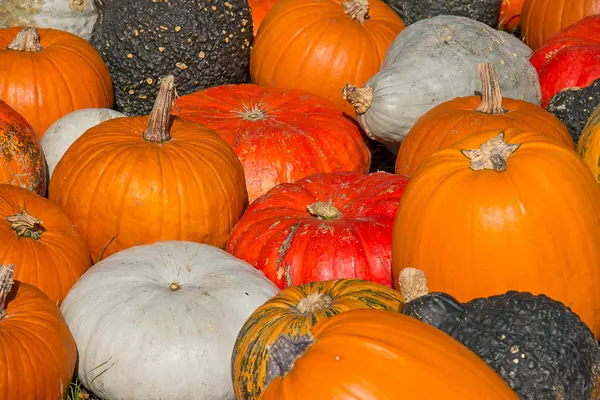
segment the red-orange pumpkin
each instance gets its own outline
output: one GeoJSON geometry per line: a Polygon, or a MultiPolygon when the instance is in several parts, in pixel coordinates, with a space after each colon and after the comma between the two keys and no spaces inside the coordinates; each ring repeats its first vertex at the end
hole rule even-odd
{"type": "Polygon", "coordinates": [[[15,186],[9,185],[0,185],[0,264],[15,264],[15,279],[36,286],[46,294],[52,302],[60,304],[72,286],[91,265],[92,261],[84,239],[64,212],[56,205],[47,199],[15,186]]]}
{"type": "Polygon", "coordinates": [[[52,177],[48,196],[65,211],[86,239],[93,261],[132,246],[152,243],[162,240],[187,240],[223,247],[231,230],[247,206],[247,196],[242,165],[227,143],[215,132],[204,126],[170,115],[170,105],[175,94],[174,77],[169,76],[163,80],[151,116],[119,118],[106,121],[88,130],[71,145],[57,165],[52,177]]]}
{"type": "Polygon", "coordinates": [[[540,133],[508,129],[502,133],[497,130],[476,133],[431,155],[416,172],[407,188],[397,213],[393,236],[393,269],[395,286],[400,270],[409,267],[417,268],[427,273],[429,291],[450,293],[462,303],[475,298],[501,294],[509,290],[523,291],[546,295],[571,307],[598,337],[600,333],[600,201],[600,190],[593,175],[574,150],[557,143],[540,133]]]}
{"type": "Polygon", "coordinates": [[[273,7],[278,0],[249,0],[249,4],[251,8],[252,14],[253,29],[254,35],[256,35],[261,24],[269,10],[273,7]]]}
{"type": "Polygon", "coordinates": [[[346,2],[339,0],[279,0],[269,12],[262,23],[253,45],[250,69],[252,82],[262,86],[305,90],[322,96],[330,100],[341,110],[354,117],[356,112],[340,95],[346,82],[361,87],[378,71],[388,47],[405,26],[399,16],[381,0],[350,0],[346,2]]]}
{"type": "Polygon", "coordinates": [[[49,126],[61,117],[75,110],[86,108],[111,108],[113,103],[113,91],[110,75],[100,55],[94,47],[84,39],[67,32],[51,29],[38,29],[29,27],[22,30],[18,28],[0,28],[0,99],[5,101],[23,116],[33,127],[38,138],[42,137],[49,126]]]}
{"type": "Polygon", "coordinates": [[[316,173],[343,171],[368,172],[370,164],[370,153],[358,128],[341,113],[327,100],[306,92],[273,88],[263,88],[256,85],[225,85],[198,91],[178,99],[173,114],[207,126],[220,134],[233,149],[243,165],[250,203],[280,183],[293,182],[316,173]]]}
{"type": "Polygon", "coordinates": [[[44,154],[32,127],[22,116],[0,99],[0,184],[9,184],[22,187],[32,192],[45,196],[47,188],[47,169],[44,154]]]}
{"type": "Polygon", "coordinates": [[[0,265],[0,398],[8,400],[17,399],[21,400],[64,399],[74,372],[77,356],[76,344],[58,307],[39,290],[33,286],[17,281],[13,281],[13,266],[0,265]]]}
{"type": "Polygon", "coordinates": [[[502,0],[502,2],[498,20],[498,29],[504,30],[508,32],[513,32],[520,27],[520,19],[523,6],[525,0],[502,0]]]}
{"type": "Polygon", "coordinates": [[[283,184],[274,188],[251,205],[232,232],[227,244],[227,250],[234,255],[252,264],[281,288],[308,282],[344,278],[355,278],[374,281],[391,287],[391,231],[398,204],[408,179],[400,176],[383,172],[367,175],[347,173],[316,174],[292,184],[283,184]]]}

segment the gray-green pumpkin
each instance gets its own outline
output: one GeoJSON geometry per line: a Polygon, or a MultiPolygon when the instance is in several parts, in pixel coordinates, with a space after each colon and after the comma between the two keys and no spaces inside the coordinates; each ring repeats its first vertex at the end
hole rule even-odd
{"type": "Polygon", "coordinates": [[[518,39],[504,32],[495,30],[484,24],[464,17],[440,16],[417,22],[400,33],[388,49],[380,71],[368,80],[363,89],[349,85],[345,86],[342,96],[355,107],[360,124],[370,138],[397,147],[419,117],[440,103],[462,96],[472,96],[481,91],[481,85],[477,68],[478,63],[492,63],[499,74],[501,89],[504,97],[524,100],[539,105],[541,98],[541,91],[537,74],[528,59],[532,51],[518,39]]]}
{"type": "Polygon", "coordinates": [[[403,20],[407,26],[421,20],[441,15],[452,15],[466,17],[482,22],[493,27],[497,26],[502,0],[396,0],[384,0],[390,7],[396,11],[403,20]]]}
{"type": "Polygon", "coordinates": [[[249,82],[249,63],[251,42],[253,37],[251,13],[247,0],[98,0],[100,15],[92,33],[91,43],[98,49],[110,71],[115,93],[115,109],[129,115],[144,115],[151,111],[158,88],[159,79],[172,74],[175,78],[179,95],[187,94],[204,88],[225,84],[235,84],[249,82]]]}

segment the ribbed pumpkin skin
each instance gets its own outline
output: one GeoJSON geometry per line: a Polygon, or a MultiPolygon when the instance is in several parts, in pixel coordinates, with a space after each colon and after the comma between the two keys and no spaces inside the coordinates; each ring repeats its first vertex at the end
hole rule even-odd
{"type": "Polygon", "coordinates": [[[370,399],[385,400],[410,399],[479,400],[518,400],[517,396],[504,381],[481,359],[461,344],[439,330],[410,317],[388,311],[363,309],[350,311],[321,321],[312,328],[311,333],[315,341],[294,364],[291,371],[284,377],[275,378],[263,393],[260,400],[291,400],[370,399]]]}
{"type": "Polygon", "coordinates": [[[34,400],[55,400],[64,399],[75,369],[77,354],[75,342],[58,307],[39,290],[33,286],[15,281],[7,300],[7,316],[0,321],[0,372],[0,398],[5,399],[34,400]]]}
{"type": "Polygon", "coordinates": [[[0,100],[0,184],[9,184],[22,187],[32,192],[42,195],[46,195],[47,185],[46,163],[43,152],[32,127],[25,119],[6,103],[0,100]]]}
{"type": "Polygon", "coordinates": [[[248,2],[250,6],[252,11],[253,31],[254,35],[256,35],[261,24],[265,17],[267,13],[274,5],[278,0],[249,0],[248,2]]]}
{"type": "Polygon", "coordinates": [[[546,134],[551,138],[571,148],[575,147],[568,131],[562,122],[552,114],[533,104],[525,101],[507,98],[503,99],[502,105],[509,112],[496,115],[475,111],[482,99],[478,96],[456,98],[441,104],[432,109],[420,118],[411,129],[401,145],[396,162],[396,173],[408,176],[412,176],[425,159],[436,151],[455,143],[467,136],[480,131],[498,129],[515,128],[535,131],[546,134]]]}
{"type": "Polygon", "coordinates": [[[53,303],[60,304],[70,289],[83,274],[91,266],[92,262],[85,240],[64,212],[57,206],[47,199],[15,186],[2,184],[0,188],[0,264],[15,264],[14,279],[36,286],[46,294],[53,303]],[[25,210],[29,215],[38,219],[45,230],[38,239],[30,237],[19,237],[16,231],[12,229],[7,217],[13,216],[25,210]]]}
{"type": "Polygon", "coordinates": [[[268,301],[251,315],[239,333],[232,355],[232,373],[236,398],[249,400],[258,398],[263,389],[267,374],[267,346],[272,345],[279,336],[284,334],[294,338],[308,333],[313,326],[319,321],[350,310],[366,308],[393,311],[398,311],[403,304],[402,297],[399,292],[379,284],[362,280],[345,279],[339,280],[316,282],[286,288],[268,301]],[[331,299],[331,303],[315,311],[303,312],[297,308],[303,299],[318,295],[331,299]]]}
{"type": "Polygon", "coordinates": [[[230,147],[213,130],[173,116],[170,131],[173,140],[160,144],[145,141],[142,135],[148,126],[148,116],[121,118],[106,121],[88,130],[71,145],[55,168],[49,190],[49,198],[57,203],[69,216],[86,239],[93,261],[97,260],[105,247],[103,258],[120,250],[142,244],[148,244],[163,240],[186,240],[223,247],[231,230],[247,206],[247,197],[242,166],[230,147]]]}
{"type": "Polygon", "coordinates": [[[391,233],[397,208],[408,178],[383,172],[367,175],[351,173],[316,174],[292,184],[283,184],[274,188],[251,205],[233,230],[227,244],[227,251],[251,264],[281,288],[313,281],[356,278],[377,282],[391,287],[391,233]],[[310,214],[306,208],[318,201],[325,202],[330,200],[341,214],[338,218],[324,220],[310,214]]]}
{"type": "Polygon", "coordinates": [[[474,149],[498,135],[499,131],[487,131],[474,134],[430,156],[417,171],[407,188],[397,214],[393,237],[393,269],[395,286],[400,271],[407,267],[419,268],[427,274],[429,291],[450,293],[461,302],[514,290],[546,295],[571,307],[598,337],[600,333],[600,204],[600,191],[591,173],[574,151],[551,141],[544,134],[508,129],[503,138],[508,144],[522,144],[509,158],[504,172],[470,170],[470,160],[460,151],[474,149]]]}
{"type": "Polygon", "coordinates": [[[405,26],[399,16],[381,0],[368,0],[370,18],[361,23],[345,14],[341,0],[279,0],[271,9],[263,21],[254,43],[251,55],[250,71],[252,82],[261,86],[305,90],[322,96],[333,102],[342,111],[353,117],[356,111],[341,96],[342,89],[347,82],[361,87],[373,75],[379,70],[388,47],[405,26]]]}
{"type": "Polygon", "coordinates": [[[542,46],[547,40],[564,28],[590,15],[600,14],[600,0],[525,0],[521,15],[521,36],[527,45],[535,50],[542,46]]]}
{"type": "Polygon", "coordinates": [[[251,202],[278,184],[297,181],[312,174],[324,172],[349,171],[367,173],[370,166],[370,152],[357,127],[327,100],[306,92],[273,88],[263,88],[256,85],[245,84],[241,85],[226,85],[205,89],[179,98],[171,113],[204,125],[218,132],[233,149],[244,167],[249,200],[251,202]]]}
{"type": "Polygon", "coordinates": [[[591,115],[586,124],[581,134],[577,149],[579,155],[584,162],[590,169],[596,181],[600,184],[600,107],[597,107],[591,115]]]}
{"type": "Polygon", "coordinates": [[[21,28],[0,28],[0,97],[22,115],[33,127],[37,136],[41,138],[49,126],[61,117],[75,110],[86,108],[111,108],[113,104],[113,92],[111,80],[108,70],[97,50],[85,40],[72,34],[52,29],[39,29],[40,44],[45,48],[38,52],[28,52],[7,50],[7,46],[11,43],[21,28]]]}

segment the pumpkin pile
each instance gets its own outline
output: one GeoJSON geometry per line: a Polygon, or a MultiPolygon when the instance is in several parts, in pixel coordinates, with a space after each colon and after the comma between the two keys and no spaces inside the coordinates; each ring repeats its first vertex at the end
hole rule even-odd
{"type": "Polygon", "coordinates": [[[600,388],[600,0],[169,0],[36,1],[6,0],[0,4],[0,354],[0,398],[32,400],[191,400],[334,400],[415,399],[434,400],[596,400],[600,388]]]}

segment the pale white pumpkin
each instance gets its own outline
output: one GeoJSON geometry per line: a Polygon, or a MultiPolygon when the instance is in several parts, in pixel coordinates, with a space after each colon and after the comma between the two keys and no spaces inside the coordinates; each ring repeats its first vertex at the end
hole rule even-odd
{"type": "Polygon", "coordinates": [[[539,105],[541,98],[541,91],[537,73],[529,61],[532,50],[514,36],[494,29],[480,22],[465,17],[447,16],[439,16],[415,22],[399,34],[388,49],[379,72],[369,79],[363,88],[357,88],[347,84],[342,95],[355,107],[360,125],[372,139],[395,146],[399,145],[418,118],[440,103],[462,96],[471,96],[482,90],[477,65],[481,63],[492,63],[498,72],[503,96],[527,101],[539,105]]]}
{"type": "Polygon", "coordinates": [[[37,27],[58,29],[72,33],[86,40],[90,39],[92,30],[99,14],[94,5],[94,0],[0,0],[0,27],[7,27],[33,25],[37,27]]]}
{"type": "Polygon", "coordinates": [[[90,128],[110,119],[126,116],[125,115],[112,109],[98,108],[89,108],[77,110],[66,115],[59,119],[48,128],[41,141],[41,145],[45,155],[48,167],[49,175],[51,177],[56,166],[66,151],[77,138],[90,128]]]}
{"type": "Polygon", "coordinates": [[[78,375],[85,386],[101,399],[170,400],[230,400],[234,398],[230,373],[230,360],[237,334],[251,313],[277,292],[278,288],[261,273],[247,263],[217,248],[203,244],[180,241],[164,241],[153,244],[138,246],[113,254],[88,270],[71,290],[62,304],[61,309],[77,345],[79,354],[78,375]]]}

